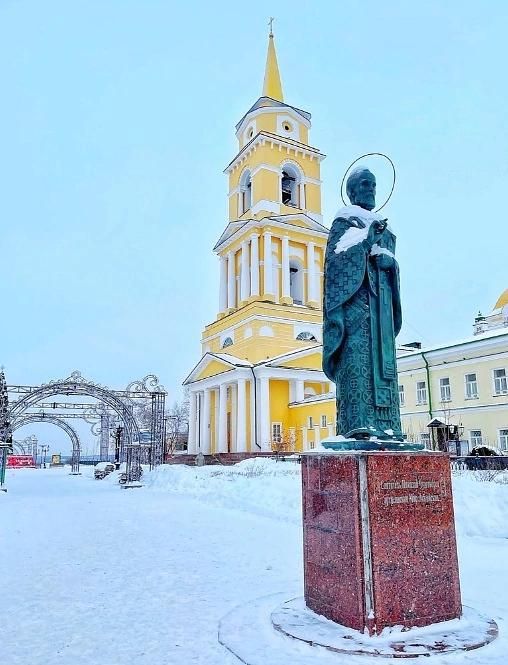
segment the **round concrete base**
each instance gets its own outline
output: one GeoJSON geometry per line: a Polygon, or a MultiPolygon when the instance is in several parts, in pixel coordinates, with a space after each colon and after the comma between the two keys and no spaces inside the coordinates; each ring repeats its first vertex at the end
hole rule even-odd
{"type": "Polygon", "coordinates": [[[342,626],[314,613],[306,607],[302,598],[287,601],[288,594],[280,593],[258,599],[236,608],[222,619],[219,625],[219,642],[247,665],[306,665],[310,662],[321,665],[337,665],[342,659],[338,660],[338,655],[375,656],[387,658],[413,658],[476,649],[494,640],[498,634],[498,625],[470,608],[464,608],[463,618],[402,632],[399,627],[383,632],[380,636],[370,637],[352,629],[342,626]]]}

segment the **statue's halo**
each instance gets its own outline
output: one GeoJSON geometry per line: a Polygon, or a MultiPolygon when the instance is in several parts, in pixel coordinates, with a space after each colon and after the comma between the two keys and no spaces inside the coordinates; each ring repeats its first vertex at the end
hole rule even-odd
{"type": "MultiPolygon", "coordinates": [[[[373,212],[378,212],[386,206],[392,195],[394,190],[396,178],[396,172],[394,163],[388,156],[382,153],[374,152],[362,155],[353,161],[347,169],[342,179],[341,186],[341,197],[345,206],[349,205],[346,200],[344,195],[345,193],[345,186],[346,180],[350,173],[352,172],[353,168],[359,161],[368,157],[377,156],[384,158],[390,165],[393,175],[392,185],[388,196],[385,202],[373,212]]],[[[367,164],[365,168],[368,168],[367,164]]]]}

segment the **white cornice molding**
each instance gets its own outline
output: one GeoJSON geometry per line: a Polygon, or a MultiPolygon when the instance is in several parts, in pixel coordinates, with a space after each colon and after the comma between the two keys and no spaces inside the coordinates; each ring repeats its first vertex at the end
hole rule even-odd
{"type": "Polygon", "coordinates": [[[239,228],[235,228],[230,235],[224,237],[229,226],[238,222],[230,222],[221,236],[221,237],[213,249],[216,253],[220,253],[226,249],[237,240],[238,232],[248,232],[257,227],[262,228],[267,226],[279,229],[285,233],[289,230],[305,235],[321,237],[324,241],[322,246],[318,245],[320,247],[324,247],[329,234],[329,230],[322,226],[318,220],[312,218],[309,212],[294,215],[280,216],[280,219],[288,218],[299,219],[307,217],[310,223],[315,223],[319,224],[321,228],[308,228],[287,222],[282,222],[272,217],[265,217],[260,220],[253,219],[245,221],[239,228]]]}
{"type": "Polygon", "coordinates": [[[295,155],[301,154],[313,160],[322,161],[326,156],[318,150],[304,144],[272,134],[268,132],[261,131],[247,144],[243,147],[237,155],[223,171],[228,174],[240,167],[257,148],[268,143],[273,147],[278,146],[280,150],[284,149],[289,156],[292,151],[295,155]]]}
{"type": "Polygon", "coordinates": [[[479,340],[472,340],[459,345],[442,348],[404,355],[397,357],[397,364],[399,372],[405,372],[416,371],[420,369],[426,369],[423,363],[422,353],[432,368],[451,367],[469,364],[473,362],[478,363],[508,357],[508,337],[498,338],[494,338],[479,340]],[[485,351],[490,349],[494,352],[485,354],[480,352],[485,351]],[[471,357],[464,357],[463,354],[469,355],[471,357]]]}

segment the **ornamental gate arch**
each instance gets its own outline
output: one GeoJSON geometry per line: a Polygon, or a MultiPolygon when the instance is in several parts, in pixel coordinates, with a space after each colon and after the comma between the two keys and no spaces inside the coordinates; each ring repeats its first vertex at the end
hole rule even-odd
{"type": "Polygon", "coordinates": [[[66,432],[70,439],[72,444],[71,469],[71,473],[75,474],[79,472],[81,446],[78,434],[66,421],[58,417],[43,413],[25,414],[16,419],[11,429],[13,432],[25,425],[37,422],[49,423],[59,427],[66,432]]]}
{"type": "Polygon", "coordinates": [[[19,427],[18,422],[24,417],[35,415],[41,416],[41,414],[27,414],[27,410],[36,406],[41,400],[59,395],[74,396],[87,396],[99,400],[111,408],[123,423],[121,447],[121,454],[124,458],[126,447],[141,439],[138,425],[134,417],[132,407],[124,402],[112,391],[105,387],[85,379],[81,376],[80,372],[74,372],[67,379],[52,381],[39,387],[31,388],[24,396],[12,403],[10,410],[10,426],[12,430],[19,427]]]}

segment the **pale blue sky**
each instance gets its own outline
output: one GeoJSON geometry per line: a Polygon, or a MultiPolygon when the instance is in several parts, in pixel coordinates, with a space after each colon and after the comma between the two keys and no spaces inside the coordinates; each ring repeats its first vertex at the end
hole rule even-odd
{"type": "Polygon", "coordinates": [[[339,203],[338,183],[349,162],[362,152],[386,151],[397,165],[397,188],[386,212],[397,235],[405,324],[399,341],[439,342],[469,335],[476,310],[489,311],[508,282],[505,201],[508,191],[508,142],[506,29],[508,4],[502,0],[481,3],[459,0],[415,2],[398,1],[257,3],[133,0],[40,1],[0,0],[0,78],[2,82],[0,188],[3,257],[1,358],[10,383],[38,383],[68,375],[75,367],[96,381],[118,388],[151,371],[158,374],[173,398],[179,397],[179,384],[200,356],[200,330],[215,317],[218,300],[218,265],[211,249],[226,223],[226,177],[221,172],[236,152],[234,125],[261,93],[269,15],[275,16],[276,43],[286,101],[313,113],[312,143],[328,156],[322,165],[324,218],[328,226],[339,203]]]}

